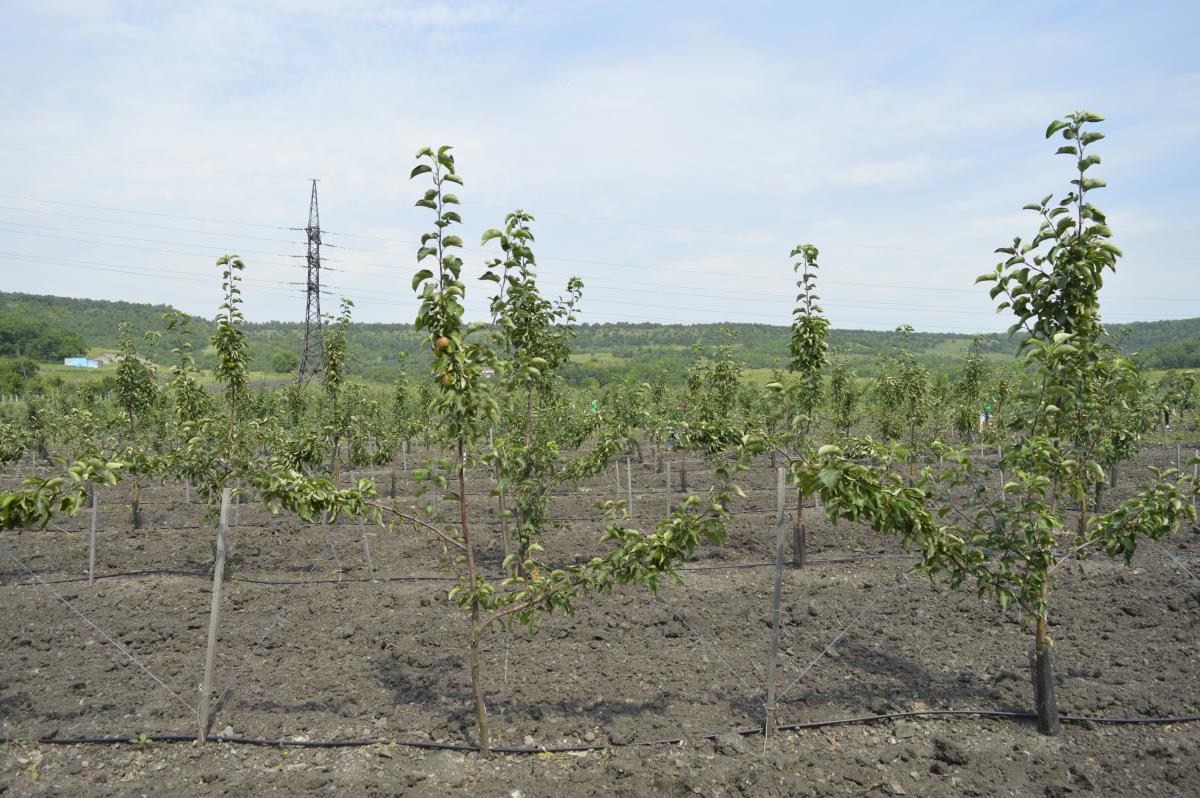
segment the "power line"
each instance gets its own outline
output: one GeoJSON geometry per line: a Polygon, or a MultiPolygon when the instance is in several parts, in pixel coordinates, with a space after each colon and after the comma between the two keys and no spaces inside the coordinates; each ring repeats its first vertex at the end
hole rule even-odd
{"type": "MultiPolygon", "coordinates": [[[[88,270],[108,272],[208,286],[213,284],[211,276],[198,272],[132,267],[114,264],[0,251],[0,256],[13,260],[88,270]]],[[[676,324],[691,326],[727,323],[763,323],[762,317],[746,318],[725,317],[717,322],[698,322],[694,320],[662,315],[644,316],[633,314],[616,314],[590,311],[585,315],[589,318],[610,320],[614,322],[676,324]]],[[[245,283],[256,286],[255,294],[292,299],[300,290],[301,283],[246,278],[245,283]]],[[[355,290],[342,286],[327,287],[353,295],[360,303],[394,307],[406,297],[396,293],[397,299],[379,298],[379,294],[366,289],[355,290]]],[[[922,328],[968,335],[988,331],[947,325],[923,324],[922,328]]],[[[879,319],[842,319],[838,324],[880,324],[879,319]]],[[[331,292],[322,292],[332,296],[331,292]]],[[[745,314],[733,314],[740,317],[745,314]]]]}
{"type": "MultiPolygon", "coordinates": [[[[0,225],[38,230],[48,230],[79,235],[101,236],[135,242],[165,244],[175,246],[187,246],[212,250],[215,246],[206,244],[137,237],[96,231],[77,230],[66,228],[42,225],[34,225],[4,220],[0,220],[0,225]]],[[[281,258],[298,258],[302,256],[239,248],[239,253],[253,254],[281,258]]],[[[93,243],[102,243],[115,246],[125,246],[111,242],[89,242],[93,243]]],[[[9,232],[25,233],[23,230],[14,230],[9,232]]]]}
{"type": "MultiPolygon", "coordinates": [[[[91,271],[98,271],[169,280],[176,282],[208,286],[214,286],[216,278],[212,275],[198,272],[186,272],[175,270],[155,269],[151,267],[137,267],[93,261],[84,261],[48,256],[40,256],[0,251],[0,256],[10,260],[81,269],[91,271]]],[[[281,297],[286,296],[290,298],[292,294],[284,294],[281,290],[292,290],[286,287],[300,284],[251,278],[247,278],[243,281],[254,286],[258,292],[281,297]],[[283,285],[284,289],[275,288],[283,285]]]]}
{"type": "Polygon", "coordinates": [[[52,200],[0,193],[0,197],[11,199],[49,204],[125,213],[204,222],[291,231],[297,229],[288,226],[219,219],[123,208],[56,200],[52,200]]]}
{"type": "Polygon", "coordinates": [[[0,205],[0,210],[42,215],[47,215],[78,220],[98,222],[106,224],[114,224],[210,235],[216,235],[300,246],[305,242],[281,239],[242,233],[232,233],[225,231],[201,230],[197,229],[125,220],[119,220],[65,213],[54,211],[0,205]]]}
{"type": "MultiPolygon", "coordinates": [[[[705,270],[542,253],[538,256],[539,260],[561,261],[647,271],[683,273],[692,276],[700,275],[762,280],[792,280],[788,273],[763,274],[717,270],[705,270]]],[[[53,200],[0,193],[0,197],[35,202],[171,218],[281,230],[292,232],[303,229],[288,226],[225,220],[53,200]]],[[[959,288],[821,279],[819,284],[902,290],[912,290],[979,295],[978,289],[959,288]]],[[[388,242],[410,247],[416,246],[413,242],[385,237],[322,230],[323,236],[357,237],[388,242]]],[[[1158,301],[1200,301],[1200,297],[1184,297],[1126,296],[1108,295],[1105,300],[1158,301]]],[[[324,246],[371,254],[396,255],[404,254],[344,246],[323,242],[324,246]]],[[[377,262],[325,257],[324,261],[366,266],[385,266],[377,262]]],[[[249,254],[263,254],[274,257],[297,258],[302,256],[248,250],[241,250],[249,254]]],[[[468,252],[490,255],[496,255],[495,251],[476,248],[463,248],[468,252]]],[[[163,242],[150,239],[141,239],[150,242],[199,247],[205,245],[177,242],[163,242]]],[[[89,235],[114,235],[79,231],[69,231],[89,235]]],[[[110,223],[116,220],[96,220],[110,223]]],[[[136,222],[118,222],[137,225],[136,222]]],[[[1146,265],[1135,262],[1128,265],[1146,265]]],[[[876,245],[886,249],[887,245],[876,245]]]]}

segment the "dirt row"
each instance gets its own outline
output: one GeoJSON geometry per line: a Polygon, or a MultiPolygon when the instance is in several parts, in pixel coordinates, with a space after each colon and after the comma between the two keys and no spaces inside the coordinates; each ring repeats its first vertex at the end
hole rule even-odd
{"type": "MultiPolygon", "coordinates": [[[[1200,793],[1200,724],[1117,726],[1089,722],[1068,724],[1061,738],[1041,738],[1028,722],[971,717],[909,718],[775,734],[770,741],[734,733],[762,726],[770,627],[771,567],[761,567],[774,542],[773,475],[763,462],[743,481],[753,489],[724,546],[703,549],[680,585],[666,585],[657,597],[631,589],[583,599],[575,617],[553,616],[533,634],[498,631],[484,639],[484,680],[496,744],[518,746],[598,746],[595,751],[481,759],[453,751],[426,751],[385,742],[360,748],[288,750],[224,745],[61,746],[10,742],[0,754],[0,794],[130,794],[173,791],[220,794],[354,790],[363,794],[587,795],[610,794],[800,795],[821,794],[926,795],[1200,793]],[[633,745],[678,738],[680,744],[633,745]]],[[[217,711],[213,732],[268,739],[373,740],[459,744],[475,739],[463,614],[449,604],[427,540],[408,531],[375,529],[371,544],[376,574],[423,579],[367,581],[358,527],[299,523],[245,504],[231,537],[235,557],[224,600],[216,682],[228,691],[217,711]]],[[[134,533],[122,512],[104,516],[97,583],[58,582],[61,596],[166,683],[160,687],[7,557],[0,575],[4,641],[0,656],[0,730],[7,739],[195,733],[198,692],[208,618],[213,529],[203,507],[183,502],[177,486],[152,489],[146,528],[134,533]],[[190,573],[115,574],[162,569],[190,573]]],[[[809,512],[812,564],[784,571],[780,724],[942,709],[1028,712],[1032,699],[1027,660],[1032,637],[1028,627],[970,592],[904,576],[911,561],[892,541],[853,524],[831,525],[809,512]]],[[[1200,671],[1196,664],[1200,584],[1189,572],[1200,531],[1189,528],[1164,548],[1148,545],[1131,567],[1096,559],[1072,564],[1056,587],[1051,618],[1061,710],[1069,715],[1147,719],[1200,714],[1200,671]]],[[[47,581],[82,579],[86,562],[86,517],[53,528],[5,537],[5,545],[47,581]]],[[[596,553],[597,522],[572,522],[547,539],[548,556],[567,562],[596,553]]],[[[558,502],[563,512],[589,514],[604,485],[558,502]]],[[[498,523],[484,522],[489,568],[499,564],[498,523]]],[[[1130,484],[1165,454],[1151,449],[1126,470],[1130,484]]]]}

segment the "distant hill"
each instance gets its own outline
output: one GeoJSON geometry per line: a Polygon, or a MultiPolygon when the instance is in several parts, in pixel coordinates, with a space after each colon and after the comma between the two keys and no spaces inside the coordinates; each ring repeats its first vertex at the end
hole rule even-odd
{"type": "MultiPolygon", "coordinates": [[[[657,376],[679,378],[693,359],[691,347],[698,343],[707,348],[729,342],[750,369],[767,370],[786,366],[788,328],[758,324],[713,324],[587,323],[579,325],[572,347],[575,354],[564,374],[575,383],[594,377],[602,382],[627,376],[643,380],[657,376]]],[[[0,292],[0,312],[75,331],[92,351],[116,348],[119,322],[130,321],[137,332],[161,331],[165,337],[157,352],[146,353],[163,362],[170,357],[163,314],[173,309],[169,306],[0,292]]],[[[1125,353],[1138,353],[1140,362],[1151,368],[1200,368],[1200,317],[1195,319],[1136,323],[1109,328],[1125,353]]],[[[421,338],[410,324],[353,324],[350,337],[354,373],[369,380],[391,381],[398,366],[400,352],[409,352],[415,365],[427,360],[420,348],[421,338]]],[[[830,344],[861,374],[871,373],[876,356],[898,352],[902,341],[895,332],[835,329],[830,332],[830,344]]],[[[247,338],[256,369],[267,370],[275,352],[300,352],[303,326],[297,322],[247,323],[247,338]]],[[[907,344],[921,361],[932,368],[951,368],[962,360],[974,337],[962,334],[914,332],[907,344]]],[[[193,349],[200,367],[210,367],[215,360],[208,344],[214,322],[198,318],[194,320],[193,349]]],[[[1002,334],[980,335],[982,350],[998,362],[1011,356],[1017,344],[1002,334]]]]}

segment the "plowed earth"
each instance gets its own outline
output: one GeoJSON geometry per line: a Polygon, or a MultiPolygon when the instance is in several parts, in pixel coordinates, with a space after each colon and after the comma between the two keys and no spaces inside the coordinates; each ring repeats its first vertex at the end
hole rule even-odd
{"type": "MultiPolygon", "coordinates": [[[[484,679],[495,745],[520,747],[595,746],[591,751],[493,756],[397,745],[474,742],[474,710],[465,660],[466,619],[445,597],[450,584],[435,568],[437,548],[412,530],[368,528],[375,580],[369,578],[358,524],[305,524],[250,503],[236,507],[217,655],[218,706],[212,734],[264,739],[380,740],[361,748],[305,749],[224,744],[56,745],[21,740],[193,733],[206,643],[215,524],[204,506],[186,501],[179,485],[146,488],[143,529],[131,529],[125,486],[101,493],[96,584],[86,580],[88,514],[3,537],[11,552],[163,681],[161,687],[8,557],[0,557],[0,730],[11,741],[0,750],[0,795],[252,794],[471,795],[861,795],[1200,794],[1200,723],[1121,725],[1068,722],[1059,738],[1040,737],[1029,720],[965,716],[900,718],[775,733],[769,739],[735,732],[762,727],[771,616],[776,478],[765,459],[741,481],[750,497],[738,507],[725,547],[704,547],[679,584],[665,586],[657,597],[631,588],[581,600],[575,618],[553,617],[534,633],[497,631],[485,637],[484,679]]],[[[956,591],[904,573],[913,560],[890,539],[806,509],[810,564],[784,570],[779,724],[791,724],[926,710],[1031,711],[1030,628],[967,589],[956,591]]],[[[1200,714],[1200,591],[1199,530],[1192,527],[1160,546],[1147,543],[1131,566],[1090,558],[1067,568],[1053,595],[1051,622],[1060,708],[1065,715],[1146,718],[1200,714]]],[[[573,519],[545,538],[548,560],[566,563],[601,554],[599,500],[625,498],[611,471],[579,492],[554,499],[553,515],[573,519]]],[[[676,499],[652,463],[633,464],[635,523],[647,524],[676,499]]],[[[499,529],[485,477],[475,474],[470,488],[485,567],[495,572],[501,560],[499,529]]],[[[1167,466],[1176,453],[1154,446],[1122,470],[1121,495],[1151,466],[1167,466]]],[[[687,474],[692,492],[707,487],[712,474],[693,461],[687,474]]]]}

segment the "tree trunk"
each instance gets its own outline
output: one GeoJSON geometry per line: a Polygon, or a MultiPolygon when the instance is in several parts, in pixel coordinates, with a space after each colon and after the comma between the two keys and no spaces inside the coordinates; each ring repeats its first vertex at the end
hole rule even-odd
{"type": "Polygon", "coordinates": [[[797,491],[797,509],[796,520],[793,530],[793,556],[792,565],[797,568],[805,567],[807,557],[806,548],[806,530],[803,517],[804,503],[804,493],[797,491]]]}
{"type": "MultiPolygon", "coordinates": [[[[498,498],[504,560],[507,561],[511,553],[511,543],[506,514],[505,495],[503,487],[500,488],[498,498]]],[[[513,567],[507,567],[506,570],[510,576],[515,575],[516,569],[513,567]]]]}
{"type": "MultiPolygon", "coordinates": [[[[470,648],[470,672],[477,710],[480,753],[485,757],[490,755],[490,747],[487,718],[487,711],[480,678],[479,655],[480,611],[477,600],[472,605],[470,648]]],[[[468,526],[467,496],[465,475],[464,442],[460,437],[457,448],[459,477],[459,496],[461,533],[466,552],[470,590],[475,591],[478,585],[478,579],[473,547],[468,526]]]]}
{"type": "Polygon", "coordinates": [[[1052,656],[1046,633],[1047,622],[1044,616],[1038,619],[1034,650],[1031,666],[1035,697],[1038,729],[1040,733],[1051,736],[1060,734],[1061,726],[1056,699],[1052,656]]]}
{"type": "Polygon", "coordinates": [[[131,503],[131,515],[132,525],[134,530],[141,530],[141,525],[140,502],[141,491],[139,479],[135,477],[133,481],[133,497],[131,503]]]}
{"type": "Polygon", "coordinates": [[[472,607],[472,633],[470,641],[470,651],[469,658],[470,672],[476,704],[479,735],[479,749],[481,756],[490,757],[490,741],[486,705],[480,679],[479,643],[478,635],[479,631],[480,613],[478,603],[472,607]]]}

